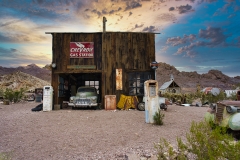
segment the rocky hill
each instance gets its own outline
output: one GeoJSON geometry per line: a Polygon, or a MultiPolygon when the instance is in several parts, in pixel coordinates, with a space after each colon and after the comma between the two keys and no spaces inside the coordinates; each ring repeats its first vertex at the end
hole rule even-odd
{"type": "Polygon", "coordinates": [[[19,90],[21,88],[27,88],[28,91],[34,91],[36,87],[37,88],[43,88],[43,86],[50,85],[50,82],[48,82],[44,80],[38,78],[26,73],[24,73],[20,71],[18,71],[5,75],[0,76],[0,89],[6,90],[5,89],[7,88],[15,90],[19,90]]]}
{"type": "Polygon", "coordinates": [[[168,81],[170,81],[170,75],[172,74],[174,77],[174,81],[181,87],[183,92],[195,92],[196,90],[197,85],[199,85],[203,88],[208,87],[215,87],[219,88],[223,90],[230,89],[235,89],[236,85],[240,83],[240,76],[234,77],[230,77],[217,70],[211,70],[207,73],[203,74],[199,74],[196,72],[182,72],[178,71],[175,67],[165,63],[160,62],[159,65],[158,69],[156,71],[157,79],[159,83],[159,86],[168,81]]]}
{"type": "Polygon", "coordinates": [[[49,82],[50,84],[51,78],[51,71],[49,69],[48,65],[47,65],[43,68],[38,67],[36,64],[29,64],[31,65],[16,67],[18,68],[9,68],[0,66],[0,76],[4,75],[11,74],[18,71],[25,73],[26,73],[33,76],[38,78],[49,82]]]}
{"type": "MultiPolygon", "coordinates": [[[[230,89],[235,89],[237,84],[240,84],[240,76],[234,77],[230,77],[217,70],[211,70],[207,73],[203,74],[199,74],[196,72],[186,72],[182,71],[182,72],[178,71],[175,67],[165,63],[160,62],[157,70],[156,71],[157,79],[159,83],[159,87],[166,82],[170,80],[171,73],[174,77],[174,81],[181,87],[183,92],[195,92],[198,85],[200,85],[202,88],[207,87],[217,87],[223,90],[230,89]]],[[[34,64],[31,64],[24,67],[10,68],[0,67],[0,88],[15,88],[17,89],[22,87],[37,88],[42,87],[45,85],[50,85],[51,75],[51,71],[49,65],[44,66],[46,67],[41,68],[34,64]]]]}

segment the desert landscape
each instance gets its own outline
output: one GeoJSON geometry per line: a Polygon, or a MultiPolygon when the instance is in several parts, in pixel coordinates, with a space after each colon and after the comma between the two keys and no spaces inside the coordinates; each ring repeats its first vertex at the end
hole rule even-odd
{"type": "Polygon", "coordinates": [[[60,160],[70,159],[89,160],[93,159],[104,160],[132,160],[141,159],[156,160],[157,152],[153,145],[159,142],[160,138],[164,138],[174,145],[178,136],[184,138],[187,131],[188,133],[192,121],[198,122],[204,120],[204,115],[207,110],[207,106],[203,107],[186,107],[173,104],[168,106],[168,111],[161,111],[165,116],[163,120],[164,124],[161,126],[145,123],[145,118],[144,111],[133,110],[72,110],[69,108],[45,112],[33,112],[30,110],[41,103],[33,102],[21,102],[21,103],[6,105],[0,104],[0,153],[3,153],[12,159],[39,160],[43,159],[60,160]]]}
{"type": "MultiPolygon", "coordinates": [[[[208,108],[206,105],[201,107],[189,106],[180,106],[175,104],[169,105],[167,111],[161,111],[165,115],[162,126],[145,123],[145,112],[134,109],[128,110],[74,110],[67,108],[45,112],[34,112],[30,109],[37,107],[41,103],[33,101],[21,101],[18,103],[11,103],[7,106],[0,102],[0,153],[10,159],[24,159],[28,160],[54,159],[58,160],[65,159],[76,159],[87,160],[91,159],[106,160],[106,159],[133,160],[140,159],[157,160],[157,151],[154,145],[159,142],[160,138],[164,138],[174,145],[176,145],[176,138],[180,137],[184,138],[190,127],[192,121],[198,122],[204,120],[204,116],[208,108]]],[[[223,90],[235,88],[240,82],[240,77],[229,77],[216,70],[212,70],[205,74],[199,74],[195,72],[179,72],[176,68],[165,63],[160,63],[156,73],[158,82],[160,87],[165,82],[170,80],[171,73],[175,80],[181,87],[183,92],[187,93],[196,92],[196,86],[207,87],[217,87],[223,90]]],[[[51,84],[51,71],[48,66],[41,68],[33,64],[24,67],[10,68],[0,67],[0,89],[4,89],[9,88],[14,90],[22,88],[27,88],[32,91],[36,88],[51,84]]]]}

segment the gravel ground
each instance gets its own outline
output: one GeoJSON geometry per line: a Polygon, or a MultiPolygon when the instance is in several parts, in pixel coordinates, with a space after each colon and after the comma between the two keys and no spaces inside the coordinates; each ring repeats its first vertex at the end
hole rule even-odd
{"type": "Polygon", "coordinates": [[[163,120],[164,124],[160,126],[145,123],[145,116],[143,111],[133,110],[125,111],[115,110],[117,111],[95,110],[78,110],[64,109],[47,112],[33,112],[30,110],[41,103],[31,102],[24,102],[22,103],[6,105],[0,104],[0,153],[7,153],[12,159],[37,160],[61,160],[72,159],[87,160],[96,159],[100,160],[125,159],[123,160],[149,159],[153,160],[157,159],[156,154],[157,153],[154,147],[154,143],[158,143],[161,136],[173,144],[176,144],[176,137],[185,137],[185,133],[188,132],[192,121],[202,121],[207,108],[205,107],[186,107],[175,105],[169,105],[167,111],[162,111],[165,116],[163,120]]]}

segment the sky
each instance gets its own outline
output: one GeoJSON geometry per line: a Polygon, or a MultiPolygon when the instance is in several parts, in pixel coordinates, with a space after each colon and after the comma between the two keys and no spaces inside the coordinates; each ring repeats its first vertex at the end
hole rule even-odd
{"type": "Polygon", "coordinates": [[[0,0],[0,66],[5,67],[11,67],[26,66],[33,63],[41,67],[52,62],[52,35],[45,32],[102,32],[103,28],[102,23],[103,16],[107,17],[106,27],[106,31],[129,32],[147,32],[160,33],[155,35],[156,59],[157,62],[163,62],[171,65],[175,67],[180,71],[206,73],[210,70],[219,70],[231,77],[240,76],[240,0],[0,0]]]}

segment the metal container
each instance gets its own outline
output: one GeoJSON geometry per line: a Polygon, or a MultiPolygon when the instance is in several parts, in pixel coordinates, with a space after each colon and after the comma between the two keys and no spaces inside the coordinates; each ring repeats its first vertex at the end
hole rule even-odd
{"type": "Polygon", "coordinates": [[[148,80],[144,82],[144,93],[145,109],[145,122],[148,123],[154,123],[154,119],[153,118],[156,113],[159,109],[159,104],[158,91],[158,82],[155,80],[148,80]]]}
{"type": "Polygon", "coordinates": [[[35,97],[35,102],[41,102],[42,100],[42,95],[38,94],[36,94],[35,97]]]}
{"type": "Polygon", "coordinates": [[[105,110],[116,110],[116,95],[105,95],[105,110]]]}

